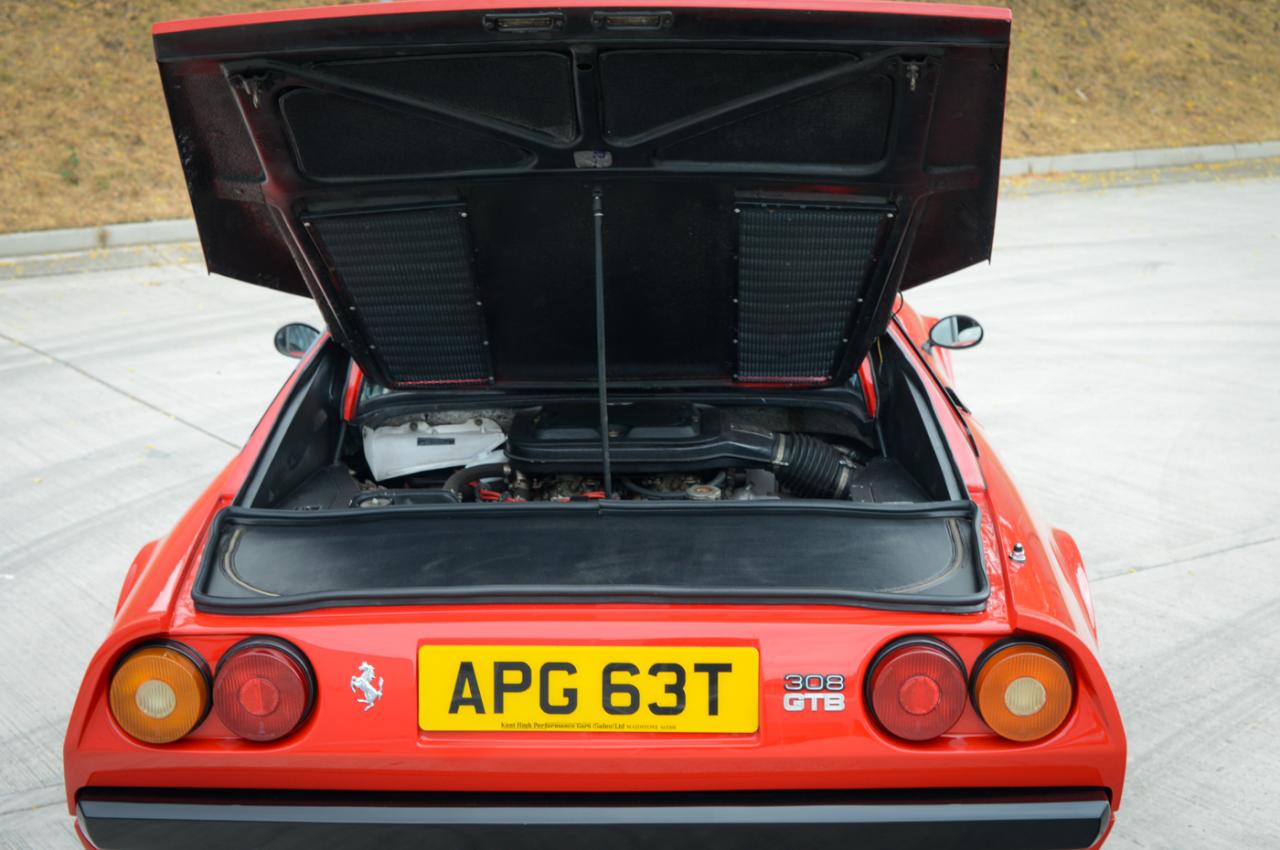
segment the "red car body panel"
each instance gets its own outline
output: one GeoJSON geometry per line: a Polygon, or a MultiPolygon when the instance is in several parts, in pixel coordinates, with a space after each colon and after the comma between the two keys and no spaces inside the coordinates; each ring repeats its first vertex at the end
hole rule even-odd
{"type": "MultiPolygon", "coordinates": [[[[982,612],[958,614],[801,604],[471,604],[356,607],[249,616],[198,611],[191,594],[212,519],[240,493],[309,360],[318,356],[327,334],[287,381],[238,455],[216,477],[167,536],[143,546],[125,578],[111,632],[90,663],[67,729],[64,778],[70,812],[76,812],[78,794],[89,788],[344,790],[370,792],[689,792],[927,789],[1102,789],[1118,810],[1124,781],[1125,737],[1116,704],[1098,659],[1096,630],[1084,567],[1070,535],[1036,522],[974,419],[956,400],[949,352],[925,346],[929,323],[903,302],[879,344],[900,346],[924,389],[965,490],[981,511],[981,546],[991,592],[982,612]],[[492,644],[755,646],[760,650],[760,725],[752,734],[423,732],[418,725],[417,650],[423,644],[492,644]],[[236,641],[255,634],[283,638],[302,650],[316,673],[316,705],[300,729],[278,742],[263,745],[235,738],[212,713],[189,736],[165,746],[140,743],[122,731],[106,705],[110,676],[125,653],[144,640],[170,636],[196,650],[212,667],[236,641]],[[970,705],[949,733],[917,744],[887,735],[870,715],[860,687],[877,652],[893,640],[908,635],[933,635],[953,646],[968,671],[991,644],[1010,636],[1038,637],[1057,648],[1075,673],[1074,705],[1057,731],[1033,743],[1015,743],[994,735],[970,705]],[[782,714],[783,676],[797,672],[842,673],[852,685],[846,711],[782,714]],[[387,684],[373,716],[354,700],[348,681],[363,661],[374,665],[387,684]],[[1008,557],[1020,544],[1025,560],[1008,557]]],[[[248,14],[156,24],[156,35],[256,24],[434,11],[511,9],[500,2],[403,2],[248,14]]],[[[884,2],[745,0],[680,0],[672,8],[781,9],[1009,20],[1007,9],[884,2]]],[[[364,375],[351,362],[341,403],[342,419],[354,422],[364,375]]],[[[879,397],[870,367],[858,370],[869,414],[879,397]]],[[[633,4],[569,0],[563,7],[614,8],[633,4]]]]}
{"type": "MultiPolygon", "coordinates": [[[[369,3],[244,13],[160,22],[153,26],[152,34],[159,35],[217,28],[287,22],[431,12],[478,10],[505,10],[517,5],[496,0],[402,0],[393,4],[369,3]]],[[[659,5],[665,8],[786,9],[876,14],[910,15],[1011,21],[1011,11],[1006,8],[957,4],[924,4],[883,0],[679,0],[659,5]]],[[[554,4],[558,8],[635,8],[636,4],[622,0],[595,2],[588,0],[567,0],[554,4]]]]}
{"type": "MultiPolygon", "coordinates": [[[[111,634],[91,662],[69,726],[66,742],[66,788],[72,805],[80,788],[95,786],[491,791],[692,791],[765,789],[1102,787],[1118,808],[1124,777],[1125,743],[1116,704],[1100,666],[1083,571],[1073,548],[1035,522],[972,417],[954,411],[937,385],[930,392],[970,494],[982,509],[984,550],[992,589],[987,609],[978,615],[946,615],[821,606],[559,605],[478,605],[433,607],[429,617],[416,607],[351,608],[252,618],[196,612],[189,592],[211,517],[233,499],[292,385],[290,378],[239,456],[220,474],[164,540],[145,546],[111,634]],[[423,733],[416,727],[416,647],[426,643],[684,644],[756,645],[762,650],[761,731],[750,735],[667,736],[650,734],[594,736],[588,733],[423,733]],[[844,713],[781,716],[782,675],[810,665],[814,646],[823,646],[824,665],[861,683],[875,651],[898,636],[922,633],[946,638],[969,666],[994,639],[1018,632],[1049,638],[1067,655],[1077,676],[1076,706],[1059,731],[1031,745],[1006,742],[990,733],[970,708],[953,731],[931,742],[910,745],[878,731],[859,699],[844,713]],[[125,649],[150,636],[171,635],[194,647],[213,665],[224,650],[249,633],[287,638],[305,652],[318,674],[318,706],[300,732],[278,744],[261,745],[235,740],[212,715],[191,737],[157,747],[136,742],[117,727],[104,702],[110,671],[125,649]],[[345,677],[367,659],[390,681],[374,724],[350,696],[345,677]],[[1016,565],[1005,556],[1017,541],[1026,549],[1026,562],[1016,565]]],[[[918,354],[917,344],[895,329],[893,337],[918,354]]],[[[899,313],[906,326],[916,323],[909,306],[899,313]]]]}

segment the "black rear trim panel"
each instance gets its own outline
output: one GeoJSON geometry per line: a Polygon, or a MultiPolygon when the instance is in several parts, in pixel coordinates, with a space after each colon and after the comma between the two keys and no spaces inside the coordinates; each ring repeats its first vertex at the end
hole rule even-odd
{"type": "Polygon", "coordinates": [[[1082,850],[1097,842],[1112,816],[1106,793],[1099,789],[927,792],[812,792],[663,795],[513,795],[413,794],[348,795],[318,792],[187,792],[87,789],[78,796],[77,815],[81,828],[101,850],[171,848],[202,850],[232,846],[266,848],[359,847],[398,848],[502,848],[506,850],[661,847],[665,850],[728,848],[902,850],[925,848],[932,850],[1082,850]]]}

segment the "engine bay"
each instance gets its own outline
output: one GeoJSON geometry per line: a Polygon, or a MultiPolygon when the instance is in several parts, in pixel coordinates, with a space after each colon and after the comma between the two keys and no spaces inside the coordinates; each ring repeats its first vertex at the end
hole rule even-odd
{"type": "Polygon", "coordinates": [[[574,502],[606,499],[682,502],[817,499],[869,502],[924,501],[919,485],[895,461],[883,456],[860,422],[834,411],[800,407],[757,407],[673,401],[640,401],[609,404],[607,441],[613,493],[607,493],[603,465],[605,446],[597,404],[573,400],[526,407],[443,409],[364,421],[340,453],[342,462],[321,468],[276,507],[306,510],[459,503],[574,502]]]}
{"type": "Polygon", "coordinates": [[[967,611],[987,598],[975,507],[965,494],[921,385],[887,345],[871,405],[857,383],[813,392],[717,390],[587,392],[399,391],[368,383],[354,399],[349,391],[349,362],[334,344],[304,373],[235,502],[218,514],[193,596],[204,611],[297,611],[310,607],[487,599],[794,600],[938,606],[967,611]]]}

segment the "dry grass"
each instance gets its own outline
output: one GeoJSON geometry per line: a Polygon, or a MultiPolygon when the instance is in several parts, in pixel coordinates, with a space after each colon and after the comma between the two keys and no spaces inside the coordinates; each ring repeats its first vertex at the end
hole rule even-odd
{"type": "Polygon", "coordinates": [[[319,4],[273,0],[79,0],[0,0],[0,101],[6,114],[0,128],[0,232],[189,216],[191,213],[152,51],[150,28],[155,21],[256,9],[319,4]]]}
{"type": "Polygon", "coordinates": [[[1015,0],[1005,143],[1006,156],[1270,140],[1280,137],[1280,3],[1275,0],[1015,0]]]}
{"type": "MultiPolygon", "coordinates": [[[[1012,0],[1015,22],[1005,142],[1006,156],[1273,139],[1280,137],[1280,1],[1267,0],[1012,0]]],[[[90,3],[68,0],[0,0],[0,103],[5,104],[0,133],[0,232],[190,215],[151,51],[149,26],[155,20],[308,3],[277,0],[123,0],[90,3]]]]}

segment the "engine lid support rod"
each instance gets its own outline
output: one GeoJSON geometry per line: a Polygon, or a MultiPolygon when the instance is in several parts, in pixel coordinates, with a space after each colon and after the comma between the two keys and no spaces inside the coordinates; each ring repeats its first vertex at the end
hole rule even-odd
{"type": "Polygon", "coordinates": [[[606,498],[612,498],[614,492],[611,472],[606,370],[605,313],[604,290],[603,243],[603,206],[601,189],[597,185],[593,191],[594,253],[595,269],[596,359],[602,459],[602,484],[606,498]]]}

